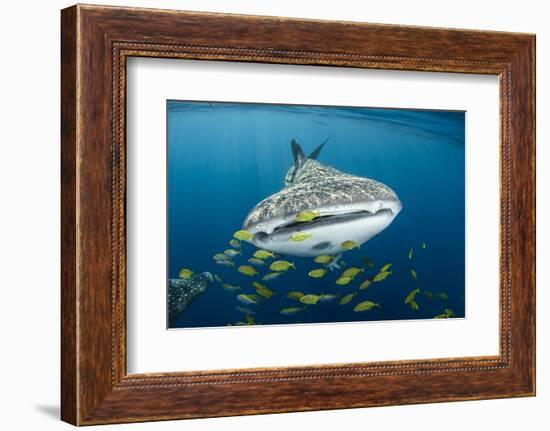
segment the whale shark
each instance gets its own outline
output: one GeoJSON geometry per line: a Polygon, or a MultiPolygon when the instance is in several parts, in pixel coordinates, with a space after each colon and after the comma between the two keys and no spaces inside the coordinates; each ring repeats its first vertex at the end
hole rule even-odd
{"type": "Polygon", "coordinates": [[[286,174],[283,188],[260,202],[249,212],[243,223],[243,228],[254,235],[249,241],[257,247],[279,254],[303,257],[312,257],[322,255],[335,255],[339,258],[347,249],[342,243],[349,240],[354,242],[359,246],[381,232],[389,226],[402,209],[402,204],[397,195],[389,186],[375,180],[342,172],[317,160],[327,140],[306,156],[298,142],[292,139],[291,146],[294,162],[286,174]],[[308,222],[297,221],[297,215],[304,211],[314,211],[317,216],[308,222]],[[307,234],[307,239],[302,241],[294,241],[290,239],[296,233],[307,234]]]}
{"type": "Polygon", "coordinates": [[[213,281],[214,279],[213,275],[207,271],[193,276],[189,279],[168,279],[168,317],[169,327],[173,327],[178,319],[185,310],[195,299],[206,291],[213,281]]]}

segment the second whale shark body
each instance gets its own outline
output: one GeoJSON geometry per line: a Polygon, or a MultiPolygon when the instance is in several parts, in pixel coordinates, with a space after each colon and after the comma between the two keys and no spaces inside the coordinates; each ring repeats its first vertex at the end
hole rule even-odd
{"type": "Polygon", "coordinates": [[[338,255],[347,250],[342,243],[350,240],[361,245],[388,227],[401,210],[402,205],[396,193],[386,185],[371,179],[343,173],[332,167],[322,164],[317,160],[324,143],[306,157],[298,143],[293,139],[291,145],[294,161],[285,178],[285,187],[257,204],[248,215],[242,227],[254,235],[250,241],[256,246],[279,254],[306,257],[312,257],[322,255],[338,255]],[[306,210],[315,211],[319,216],[306,223],[297,221],[296,216],[306,210]],[[290,239],[294,233],[303,233],[311,235],[308,239],[301,241],[294,241],[290,239]]]}

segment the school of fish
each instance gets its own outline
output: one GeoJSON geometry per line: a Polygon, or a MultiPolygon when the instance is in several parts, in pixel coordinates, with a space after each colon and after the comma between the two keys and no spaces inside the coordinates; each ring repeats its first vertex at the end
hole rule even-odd
{"type": "MultiPolygon", "coordinates": [[[[233,323],[229,322],[227,326],[248,326],[262,324],[254,317],[266,301],[277,301],[281,304],[279,314],[292,318],[298,318],[312,307],[328,305],[336,307],[349,307],[356,313],[374,313],[384,305],[372,298],[371,287],[384,282],[394,274],[394,263],[383,263],[377,270],[375,263],[368,257],[362,257],[360,265],[348,267],[334,274],[329,271],[331,264],[339,259],[339,267],[348,266],[338,256],[322,254],[306,260],[312,264],[307,268],[304,283],[299,288],[279,295],[271,283],[280,278],[284,278],[286,273],[298,270],[297,262],[284,259],[273,252],[250,245],[247,241],[253,238],[253,234],[244,229],[235,232],[229,242],[230,248],[212,256],[215,263],[239,274],[245,278],[242,283],[226,282],[216,273],[213,277],[227,294],[235,298],[234,309],[243,314],[243,319],[233,323]],[[331,276],[337,293],[324,291],[316,286],[317,280],[325,280],[331,276]]],[[[400,268],[408,273],[413,286],[403,300],[404,305],[416,313],[420,308],[422,300],[446,302],[449,296],[443,291],[435,293],[413,285],[419,281],[419,275],[412,265],[417,254],[412,246],[407,253],[408,268],[400,268]]],[[[320,216],[316,211],[304,211],[296,215],[296,222],[309,222],[320,216]]],[[[455,311],[443,305],[443,309],[433,319],[446,319],[455,317],[455,311]]],[[[192,269],[185,267],[180,270],[178,275],[181,280],[191,280],[196,273],[192,269]]],[[[341,244],[344,249],[351,250],[356,249],[360,251],[360,245],[351,240],[344,240],[341,244]]],[[[308,241],[311,235],[295,232],[289,240],[294,241],[308,241]]],[[[422,252],[427,246],[424,241],[420,246],[422,252]]]]}

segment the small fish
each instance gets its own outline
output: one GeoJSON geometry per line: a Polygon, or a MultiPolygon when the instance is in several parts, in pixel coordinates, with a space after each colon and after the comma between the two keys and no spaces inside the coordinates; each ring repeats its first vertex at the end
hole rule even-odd
{"type": "Polygon", "coordinates": [[[393,273],[390,271],[382,271],[380,272],[374,276],[373,281],[375,282],[379,282],[384,280],[393,273]]]}
{"type": "Polygon", "coordinates": [[[436,295],[439,299],[443,300],[447,300],[448,299],[448,295],[446,293],[442,292],[441,292],[436,295]]]}
{"type": "Polygon", "coordinates": [[[233,249],[228,249],[224,251],[225,256],[234,257],[238,255],[241,255],[242,253],[233,249]]]}
{"type": "Polygon", "coordinates": [[[363,261],[368,268],[370,268],[374,267],[374,263],[370,258],[366,257],[363,260],[363,261]]]}
{"type": "Polygon", "coordinates": [[[271,281],[276,279],[282,275],[282,272],[272,272],[263,276],[262,279],[264,281],[271,281]]]}
{"type": "Polygon", "coordinates": [[[244,240],[248,240],[252,239],[254,235],[248,231],[246,230],[238,230],[240,231],[236,231],[233,235],[234,238],[240,241],[244,240]]]}
{"type": "Polygon", "coordinates": [[[236,239],[231,239],[229,242],[230,246],[235,247],[233,248],[240,249],[241,247],[241,242],[236,239]]]}
{"type": "Polygon", "coordinates": [[[333,259],[333,257],[328,255],[319,255],[321,256],[316,256],[313,261],[319,264],[326,264],[330,263],[333,259]]]}
{"type": "Polygon", "coordinates": [[[354,307],[353,311],[356,312],[366,311],[370,310],[375,307],[380,308],[380,304],[370,301],[367,300],[359,303],[354,307]]]}
{"type": "Polygon", "coordinates": [[[342,277],[352,277],[352,278],[359,274],[360,272],[364,272],[365,271],[361,268],[354,267],[350,267],[343,272],[342,277]]]}
{"type": "Polygon", "coordinates": [[[272,263],[269,267],[270,270],[279,272],[283,271],[287,271],[290,267],[296,269],[295,264],[287,261],[282,260],[280,261],[276,261],[272,263]]]}
{"type": "Polygon", "coordinates": [[[449,315],[447,316],[449,317],[453,317],[455,316],[455,312],[451,309],[448,308],[444,309],[445,314],[449,315]]]}
{"type": "Polygon", "coordinates": [[[263,287],[259,288],[256,288],[256,292],[261,296],[267,299],[273,296],[274,294],[270,289],[263,287]]]}
{"type": "Polygon", "coordinates": [[[297,314],[303,310],[303,308],[299,307],[288,307],[280,310],[280,314],[287,315],[297,314]]]}
{"type": "Polygon", "coordinates": [[[254,305],[258,304],[258,300],[256,299],[256,295],[246,294],[239,294],[238,296],[237,294],[237,299],[241,302],[247,305],[251,305],[254,304],[254,305]]]}
{"type": "Polygon", "coordinates": [[[320,211],[316,211],[306,210],[301,212],[296,215],[295,220],[298,222],[309,222],[315,219],[316,218],[320,217],[320,211]]]}
{"type": "Polygon", "coordinates": [[[351,250],[355,248],[360,248],[359,244],[356,242],[352,240],[347,240],[343,242],[342,241],[341,245],[344,249],[349,250],[351,250]]]}
{"type": "Polygon", "coordinates": [[[248,314],[245,317],[246,321],[248,325],[255,325],[256,323],[252,315],[248,314]]]}
{"type": "Polygon", "coordinates": [[[332,302],[340,296],[341,295],[331,294],[321,294],[319,298],[319,302],[321,302],[325,303],[332,302]]]}
{"type": "Polygon", "coordinates": [[[220,276],[218,274],[214,274],[214,277],[215,281],[221,284],[222,284],[222,280],[220,276]]]}
{"type": "Polygon", "coordinates": [[[261,285],[260,283],[254,282],[253,284],[258,294],[259,295],[265,298],[269,298],[274,295],[274,292],[269,289],[265,286],[261,285]]]}
{"type": "Polygon", "coordinates": [[[249,258],[247,261],[253,265],[260,266],[265,266],[266,264],[263,260],[255,258],[249,258]]]}
{"type": "Polygon", "coordinates": [[[424,241],[422,244],[422,248],[425,249],[426,249],[426,244],[424,241]]]}
{"type": "Polygon", "coordinates": [[[228,291],[229,292],[233,292],[239,290],[240,290],[240,286],[236,286],[229,284],[223,284],[222,286],[224,290],[228,291]]]}
{"type": "Polygon", "coordinates": [[[431,291],[423,290],[422,292],[425,297],[430,300],[433,300],[434,298],[434,296],[432,292],[431,291]]]}
{"type": "Polygon", "coordinates": [[[442,319],[451,318],[455,316],[455,314],[453,310],[451,309],[445,309],[443,313],[435,316],[434,319],[442,319]]]}
{"type": "Polygon", "coordinates": [[[350,283],[353,279],[353,277],[341,277],[336,280],[336,284],[341,285],[346,285],[350,283]]]}
{"type": "Polygon", "coordinates": [[[216,263],[217,264],[228,267],[233,267],[236,265],[230,260],[217,260],[216,263]]]}
{"type": "Polygon", "coordinates": [[[420,288],[416,288],[411,291],[404,300],[405,304],[407,304],[411,301],[415,299],[416,295],[420,292],[420,288]]]}
{"type": "Polygon", "coordinates": [[[186,268],[182,268],[179,273],[179,277],[183,279],[190,279],[193,275],[194,274],[192,270],[186,268]]]}
{"type": "Polygon", "coordinates": [[[289,236],[289,240],[291,241],[298,242],[304,241],[312,237],[312,234],[303,232],[296,232],[289,236]]]}
{"type": "Polygon", "coordinates": [[[413,250],[411,247],[408,255],[408,259],[411,260],[413,257],[413,250]]]}
{"type": "Polygon", "coordinates": [[[372,283],[374,281],[370,279],[372,278],[367,278],[358,288],[362,290],[368,288],[372,283]]]}
{"type": "Polygon", "coordinates": [[[253,276],[258,274],[258,273],[252,266],[248,265],[242,265],[238,267],[238,271],[243,274],[249,276],[253,276]]]}
{"type": "Polygon", "coordinates": [[[383,265],[380,270],[380,272],[386,272],[390,269],[392,265],[391,263],[386,263],[388,264],[383,265]]]}
{"type": "Polygon", "coordinates": [[[259,249],[254,252],[253,257],[255,258],[264,260],[268,258],[274,258],[275,256],[273,253],[268,251],[259,249]]]}
{"type": "Polygon", "coordinates": [[[415,300],[416,295],[420,292],[420,288],[415,288],[417,289],[412,290],[407,296],[404,301],[404,303],[409,305],[414,311],[418,311],[419,307],[417,302],[415,300]]]}
{"type": "Polygon", "coordinates": [[[322,268],[317,268],[319,269],[315,269],[308,272],[308,275],[313,278],[322,278],[327,272],[327,270],[322,268]]]}
{"type": "Polygon", "coordinates": [[[418,280],[418,278],[417,274],[415,270],[411,269],[410,272],[411,276],[414,280],[418,280]]]}
{"type": "Polygon", "coordinates": [[[339,305],[344,305],[349,303],[356,295],[356,293],[350,293],[341,298],[340,302],[339,300],[339,305]]]}
{"type": "Polygon", "coordinates": [[[448,319],[452,317],[455,317],[455,312],[449,308],[445,308],[444,312],[434,317],[434,319],[448,319]]]}
{"type": "Polygon", "coordinates": [[[318,300],[319,302],[320,296],[318,295],[312,294],[308,294],[303,296],[299,299],[300,302],[304,304],[311,305],[317,304],[318,300]]]}
{"type": "Polygon", "coordinates": [[[252,315],[257,313],[249,308],[239,305],[238,304],[235,308],[239,311],[245,314],[249,314],[252,315]]]}
{"type": "Polygon", "coordinates": [[[229,261],[231,260],[230,257],[223,253],[218,253],[214,255],[213,258],[216,261],[229,261]]]}
{"type": "Polygon", "coordinates": [[[305,295],[303,292],[297,291],[292,291],[287,293],[286,297],[290,299],[297,300],[298,300],[305,295]]]}

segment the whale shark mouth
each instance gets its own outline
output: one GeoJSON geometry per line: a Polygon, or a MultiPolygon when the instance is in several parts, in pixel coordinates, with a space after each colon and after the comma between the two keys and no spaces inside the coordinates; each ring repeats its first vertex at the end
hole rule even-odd
{"type": "Polygon", "coordinates": [[[373,213],[365,210],[352,212],[341,214],[331,214],[318,217],[309,222],[300,222],[293,220],[287,223],[283,223],[273,229],[273,232],[269,234],[261,231],[255,233],[257,241],[261,241],[263,236],[264,238],[270,235],[290,235],[297,231],[306,231],[312,229],[325,227],[332,225],[350,222],[356,220],[385,215],[392,218],[395,216],[394,212],[389,208],[383,208],[373,213]]]}
{"type": "Polygon", "coordinates": [[[294,218],[284,221],[280,219],[272,224],[267,232],[255,226],[254,238],[250,241],[258,247],[280,254],[307,257],[317,256],[323,254],[339,254],[346,250],[342,245],[344,241],[351,240],[360,245],[367,241],[385,229],[393,220],[401,208],[400,202],[395,202],[389,207],[385,206],[376,211],[356,210],[345,212],[329,213],[316,218],[309,222],[297,222],[294,218]],[[308,238],[303,241],[295,241],[291,240],[292,235],[297,232],[310,234],[308,238]]]}

